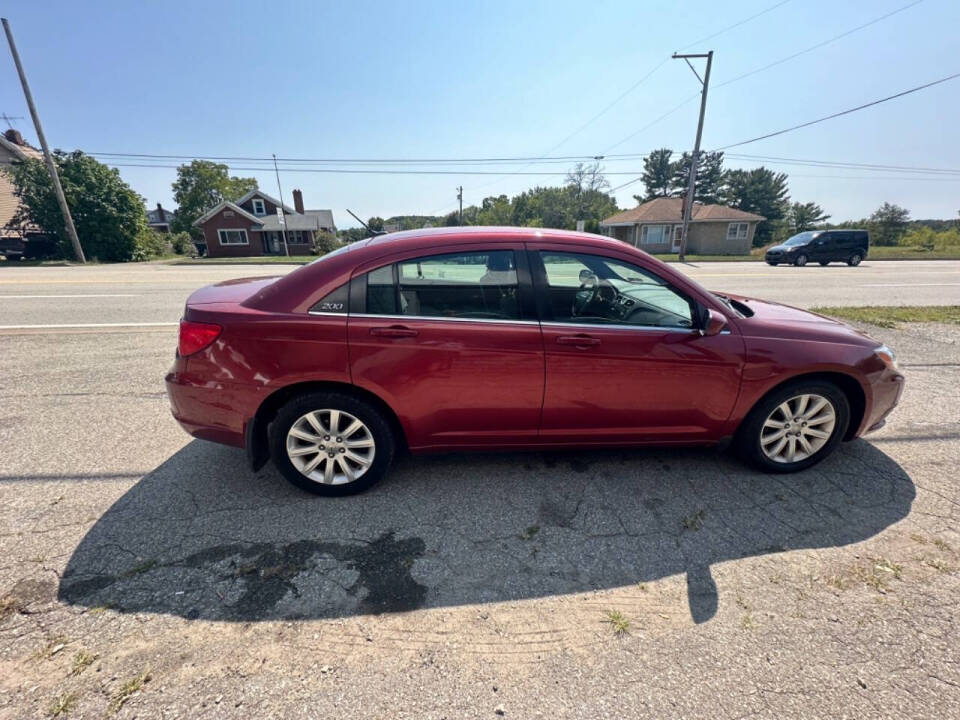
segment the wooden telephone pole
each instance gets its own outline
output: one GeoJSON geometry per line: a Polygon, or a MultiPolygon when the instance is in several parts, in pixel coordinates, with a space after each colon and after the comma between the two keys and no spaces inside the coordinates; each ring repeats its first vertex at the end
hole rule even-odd
{"type": "Polygon", "coordinates": [[[684,261],[686,252],[688,230],[692,215],[695,192],[696,177],[705,112],[705,110],[713,53],[713,51],[703,54],[673,54],[673,59],[684,59],[702,85],[701,101],[698,125],[693,153],[692,155],[690,172],[683,210],[682,234],[678,260],[684,261]],[[691,58],[706,58],[706,67],[704,76],[702,80],[689,60],[691,58]]]}
{"type": "Polygon", "coordinates": [[[50,152],[19,55],[12,34],[7,18],[2,18],[2,23],[19,76],[25,97],[44,155],[45,160],[64,219],[67,232],[70,238],[76,258],[81,263],[85,263],[85,258],[62,187],[54,160],[50,152]]]}

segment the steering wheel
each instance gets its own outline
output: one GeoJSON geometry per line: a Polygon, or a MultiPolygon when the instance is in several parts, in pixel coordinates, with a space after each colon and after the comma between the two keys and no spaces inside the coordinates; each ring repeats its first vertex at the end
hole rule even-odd
{"type": "Polygon", "coordinates": [[[617,296],[616,288],[607,280],[600,279],[594,273],[581,273],[581,285],[574,298],[571,310],[571,318],[582,314],[586,309],[599,299],[613,302],[617,296]],[[605,297],[604,289],[609,290],[610,298],[605,297]]]}

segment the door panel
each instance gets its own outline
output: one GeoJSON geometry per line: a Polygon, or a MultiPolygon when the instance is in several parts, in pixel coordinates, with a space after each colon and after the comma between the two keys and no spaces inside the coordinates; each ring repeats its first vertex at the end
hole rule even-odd
{"type": "Polygon", "coordinates": [[[708,338],[690,326],[703,299],[680,278],[661,276],[635,259],[597,255],[596,250],[531,246],[530,263],[541,316],[546,368],[541,440],[574,443],[622,443],[656,441],[698,442],[719,440],[727,431],[727,422],[739,392],[744,350],[743,340],[733,325],[725,332],[708,338]],[[571,288],[574,277],[581,283],[571,288]]]}
{"type": "Polygon", "coordinates": [[[454,253],[440,248],[432,252],[410,251],[382,261],[378,267],[361,267],[351,282],[351,304],[348,330],[353,382],[383,398],[398,414],[411,448],[484,447],[528,443],[536,440],[543,397],[544,371],[542,336],[533,312],[529,276],[523,244],[498,243],[494,246],[467,246],[454,253]]]}
{"type": "Polygon", "coordinates": [[[543,393],[544,374],[543,345],[537,322],[508,323],[446,320],[411,317],[384,318],[360,315],[349,318],[348,329],[353,382],[383,398],[399,414],[411,448],[455,446],[484,446],[530,442],[536,438],[543,393]]]}
{"type": "Polygon", "coordinates": [[[546,361],[546,382],[541,433],[543,439],[604,442],[655,440],[707,440],[721,438],[739,390],[743,348],[741,336],[729,333],[705,338],[695,331],[574,326],[549,323],[543,326],[546,361]],[[580,335],[585,342],[564,339],[580,335]]]}

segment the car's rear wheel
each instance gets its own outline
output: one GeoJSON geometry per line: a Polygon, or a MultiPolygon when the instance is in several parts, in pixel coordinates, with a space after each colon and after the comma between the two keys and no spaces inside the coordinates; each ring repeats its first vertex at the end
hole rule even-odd
{"type": "Polygon", "coordinates": [[[819,380],[801,380],[787,385],[771,393],[759,402],[745,420],[738,432],[737,442],[742,455],[754,465],[768,472],[786,473],[799,471],[818,463],[832,453],[846,432],[850,417],[850,407],[846,396],[842,390],[831,382],[819,380]]]}
{"type": "Polygon", "coordinates": [[[768,265],[773,266],[777,266],[778,264],[777,262],[769,261],[767,261],[768,265]]]}
{"type": "Polygon", "coordinates": [[[854,253],[848,258],[847,263],[850,266],[858,266],[861,262],[863,258],[860,253],[854,253]]]}
{"type": "Polygon", "coordinates": [[[393,433],[387,420],[379,410],[363,400],[344,393],[332,392],[314,392],[295,398],[282,407],[268,429],[271,458],[282,474],[297,487],[319,495],[333,496],[354,494],[369,488],[384,477],[392,461],[395,445],[393,433]]]}
{"type": "Polygon", "coordinates": [[[800,254],[795,258],[794,263],[797,267],[802,267],[806,265],[808,261],[808,256],[804,254],[800,254]]]}

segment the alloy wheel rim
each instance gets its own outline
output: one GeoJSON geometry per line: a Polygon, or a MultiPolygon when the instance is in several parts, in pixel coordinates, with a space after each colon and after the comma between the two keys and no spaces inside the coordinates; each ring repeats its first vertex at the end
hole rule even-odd
{"type": "Polygon", "coordinates": [[[375,441],[368,427],[360,420],[351,414],[338,409],[321,409],[304,414],[293,423],[286,437],[286,452],[293,466],[304,476],[317,483],[329,485],[341,485],[353,482],[363,476],[372,466],[375,455],[375,441]]]}
{"type": "Polygon", "coordinates": [[[804,255],[800,255],[797,259],[797,265],[801,266],[805,266],[807,262],[807,257],[804,255]]]}
{"type": "Polygon", "coordinates": [[[760,431],[760,446],[765,456],[777,463],[792,463],[804,460],[819,452],[831,438],[836,422],[836,411],[829,399],[821,395],[811,393],[794,396],[777,406],[767,417],[760,431]]]}
{"type": "Polygon", "coordinates": [[[859,264],[861,260],[860,256],[855,254],[851,259],[851,263],[855,266],[859,264]]]}

